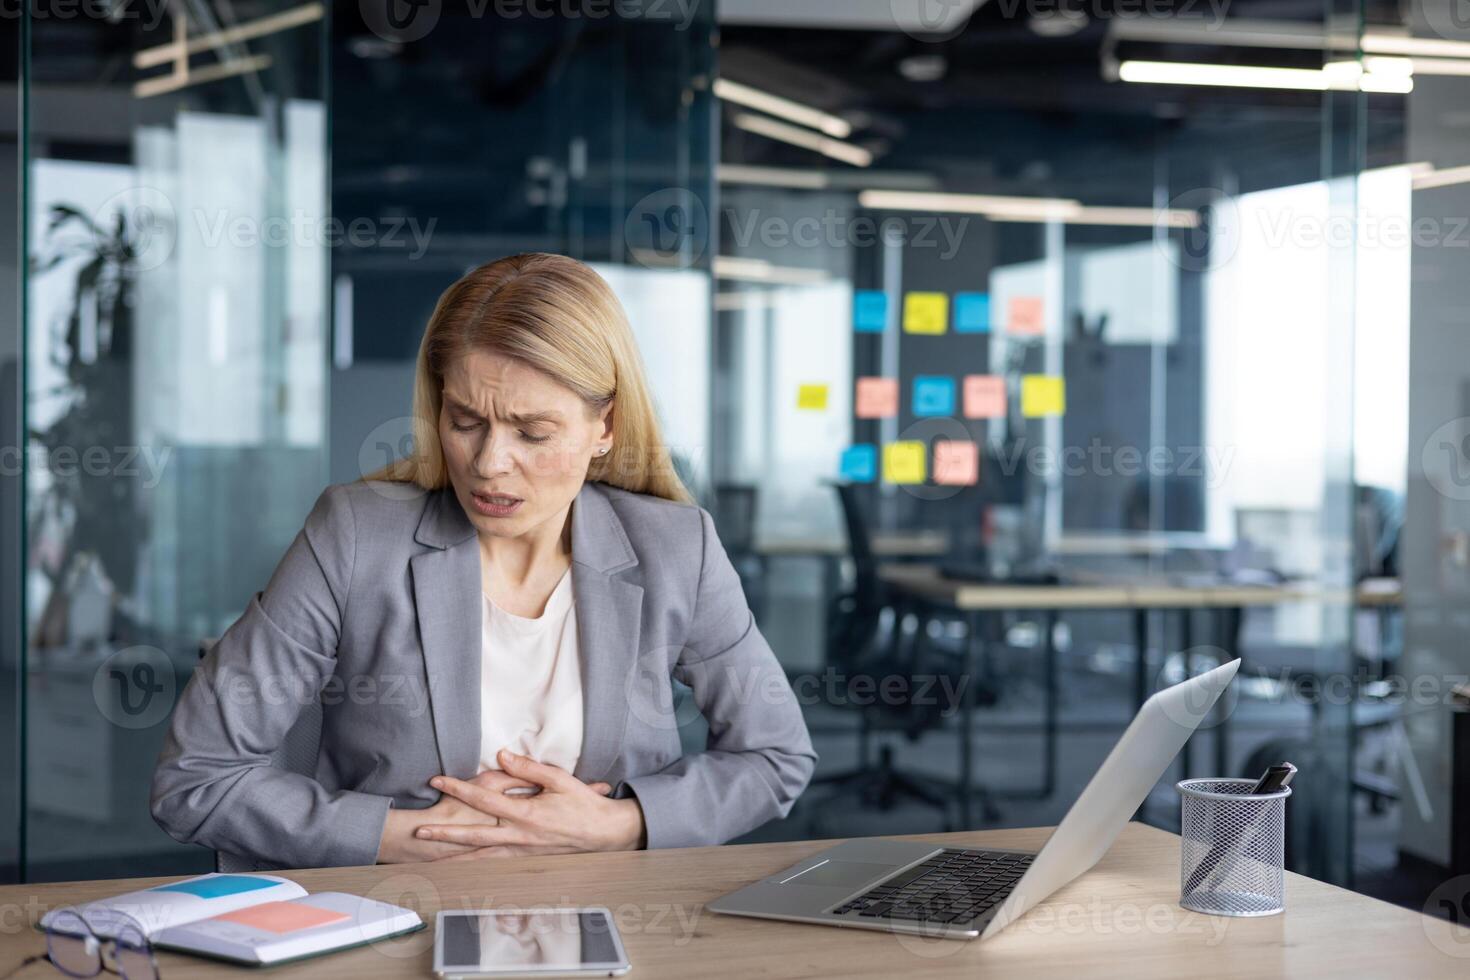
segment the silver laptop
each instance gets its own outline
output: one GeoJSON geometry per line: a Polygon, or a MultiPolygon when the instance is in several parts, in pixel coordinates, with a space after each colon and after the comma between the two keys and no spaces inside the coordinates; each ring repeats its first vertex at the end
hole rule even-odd
{"type": "Polygon", "coordinates": [[[1107,850],[1234,677],[1240,662],[1236,660],[1158,692],[1148,699],[1057,828],[1037,854],[1018,850],[946,848],[918,841],[869,839],[845,842],[706,905],[719,913],[954,938],[985,938],[995,934],[1065,884],[1092,868],[1107,850]]]}

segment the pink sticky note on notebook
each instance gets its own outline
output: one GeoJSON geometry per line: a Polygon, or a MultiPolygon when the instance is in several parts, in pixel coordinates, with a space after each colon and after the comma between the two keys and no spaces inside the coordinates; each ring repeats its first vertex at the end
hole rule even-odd
{"type": "Polygon", "coordinates": [[[998,375],[969,375],[964,378],[963,394],[964,414],[966,418],[979,419],[1004,417],[1007,413],[1007,396],[1004,376],[998,375]]]}
{"type": "Polygon", "coordinates": [[[899,397],[898,379],[878,377],[859,377],[856,382],[855,403],[855,414],[858,419],[876,419],[893,417],[897,414],[899,397]]]}
{"type": "Polygon", "coordinates": [[[346,913],[290,901],[273,901],[247,907],[213,917],[217,920],[227,921],[278,934],[291,932],[346,920],[350,918],[346,913]]]}

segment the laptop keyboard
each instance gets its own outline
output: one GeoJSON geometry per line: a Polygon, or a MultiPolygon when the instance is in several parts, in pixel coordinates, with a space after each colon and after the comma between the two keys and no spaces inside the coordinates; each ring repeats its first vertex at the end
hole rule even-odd
{"type": "Polygon", "coordinates": [[[865,918],[882,918],[942,924],[968,922],[983,915],[999,905],[1030,866],[1034,855],[978,850],[945,850],[896,876],[881,882],[855,898],[831,910],[832,914],[865,918]]]}

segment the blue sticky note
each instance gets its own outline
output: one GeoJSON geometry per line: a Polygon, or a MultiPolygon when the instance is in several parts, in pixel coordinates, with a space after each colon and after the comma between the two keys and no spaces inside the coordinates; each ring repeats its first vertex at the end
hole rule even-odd
{"type": "Polygon", "coordinates": [[[198,878],[156,887],[150,890],[182,892],[208,899],[273,887],[279,882],[245,875],[224,874],[208,877],[198,878]]]}
{"type": "Polygon", "coordinates": [[[986,293],[963,292],[956,293],[953,300],[955,332],[977,333],[990,331],[990,296],[986,293]]]}
{"type": "Polygon", "coordinates": [[[887,319],[887,294],[880,290],[861,290],[854,293],[854,328],[855,332],[882,333],[886,329],[887,319]]]}
{"type": "Polygon", "coordinates": [[[913,414],[918,417],[951,416],[955,414],[956,392],[954,378],[945,376],[929,376],[922,375],[914,377],[913,388],[913,414]]]}
{"type": "Polygon", "coordinates": [[[872,444],[856,444],[848,447],[841,453],[840,474],[842,480],[855,483],[870,483],[876,481],[877,471],[877,455],[876,446],[872,444]]]}

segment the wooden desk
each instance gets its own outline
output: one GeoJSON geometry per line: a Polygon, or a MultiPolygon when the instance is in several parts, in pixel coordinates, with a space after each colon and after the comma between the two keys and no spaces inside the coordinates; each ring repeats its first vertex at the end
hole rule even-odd
{"type": "MultiPolygon", "coordinates": [[[[806,842],[286,872],[310,891],[341,890],[414,906],[432,928],[405,938],[269,970],[272,980],[431,977],[433,913],[441,909],[593,904],[608,906],[617,918],[638,980],[697,977],[1024,977],[1034,980],[1108,974],[1144,979],[1203,975],[1254,977],[1464,977],[1470,965],[1470,930],[1289,873],[1284,914],[1245,920],[1203,916],[1179,908],[1179,838],[1132,822],[1094,870],[1068,885],[990,941],[950,941],[717,915],[702,908],[705,902],[792,864],[832,842],[806,842]]],[[[0,948],[0,976],[45,946],[43,935],[28,928],[48,908],[178,879],[154,878],[0,887],[0,907],[6,911],[0,948]]],[[[923,839],[955,845],[1039,848],[1049,828],[922,835],[923,839]]],[[[162,980],[257,976],[247,970],[173,954],[159,953],[162,980]]],[[[60,975],[47,963],[37,963],[18,973],[16,980],[46,980],[60,975]]]]}
{"type": "MultiPolygon", "coordinates": [[[[870,543],[874,556],[880,558],[941,558],[950,549],[950,538],[945,532],[934,530],[876,532],[872,533],[870,543]]],[[[850,554],[846,538],[822,537],[818,538],[784,538],[757,542],[753,551],[765,557],[819,557],[840,559],[850,554]]]]}

